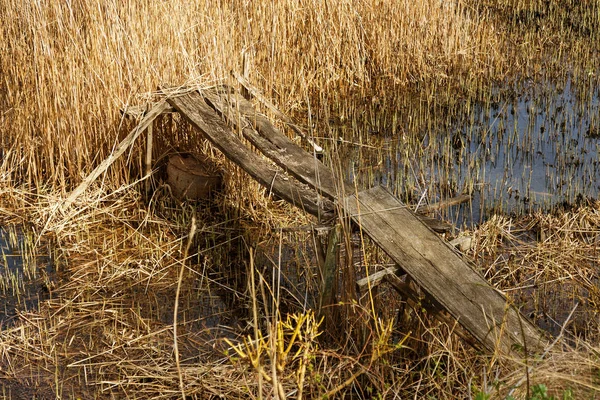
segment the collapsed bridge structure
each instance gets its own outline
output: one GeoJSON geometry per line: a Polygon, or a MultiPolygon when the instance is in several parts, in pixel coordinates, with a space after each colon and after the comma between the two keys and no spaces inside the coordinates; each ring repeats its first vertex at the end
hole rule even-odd
{"type": "MultiPolygon", "coordinates": [[[[140,123],[115,149],[109,158],[103,161],[63,203],[63,208],[67,207],[145,130],[151,127],[154,119],[164,112],[176,112],[189,121],[217,149],[275,195],[324,221],[331,220],[337,210],[356,223],[358,227],[396,263],[398,267],[382,271],[386,274],[405,273],[418,285],[436,307],[448,313],[483,348],[492,352],[497,350],[509,354],[522,355],[522,350],[540,351],[546,344],[544,336],[537,327],[519,312],[501,292],[494,287],[434,231],[440,228],[437,220],[418,215],[381,186],[358,192],[350,183],[336,178],[333,171],[312,154],[306,151],[274,126],[266,116],[257,112],[251,102],[227,86],[209,89],[164,90],[163,98],[140,115],[140,123]],[[240,139],[236,131],[241,133],[253,149],[240,139]]],[[[251,94],[261,95],[239,76],[240,81],[251,94]]],[[[403,285],[403,289],[410,298],[411,285],[403,285]]],[[[285,121],[294,131],[299,129],[289,121],[285,121]]]]}

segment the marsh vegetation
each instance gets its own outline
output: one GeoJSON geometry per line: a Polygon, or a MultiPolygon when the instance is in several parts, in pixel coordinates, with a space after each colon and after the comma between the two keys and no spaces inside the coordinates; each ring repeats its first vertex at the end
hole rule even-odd
{"type": "Polygon", "coordinates": [[[1,330],[0,335],[0,383],[3,398],[479,398],[530,398],[545,385],[548,395],[595,399],[600,379],[598,260],[600,217],[598,162],[600,118],[600,4],[599,0],[376,1],[174,1],[165,2],[80,0],[65,2],[27,2],[3,0],[0,9],[0,215],[2,259],[0,265],[1,330]],[[456,325],[440,322],[425,306],[409,308],[388,282],[359,298],[355,280],[390,265],[389,259],[366,240],[359,240],[343,222],[339,283],[332,308],[318,310],[320,281],[312,244],[326,238],[300,229],[315,221],[275,198],[212,148],[187,122],[175,115],[160,116],[154,127],[154,174],[145,179],[145,144],[140,140],[66,210],[59,207],[68,194],[136,124],[121,114],[122,109],[154,100],[158,88],[226,84],[236,87],[231,71],[247,71],[248,79],[325,148],[325,162],[361,189],[380,183],[413,207],[465,193],[473,196],[470,204],[439,210],[437,215],[458,227],[449,236],[471,236],[473,244],[464,253],[484,275],[554,339],[542,356],[520,359],[477,351],[456,333],[456,325]],[[205,155],[223,172],[223,191],[210,203],[179,202],[163,182],[167,156],[180,152],[205,155]]]}

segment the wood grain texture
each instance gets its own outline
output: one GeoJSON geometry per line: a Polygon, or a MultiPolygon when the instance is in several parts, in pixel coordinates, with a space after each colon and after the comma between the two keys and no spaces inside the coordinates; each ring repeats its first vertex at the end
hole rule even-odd
{"type": "Polygon", "coordinates": [[[203,97],[197,92],[190,92],[177,96],[168,98],[168,102],[198,129],[202,132],[205,137],[231,160],[238,165],[253,178],[277,196],[315,216],[323,218],[332,218],[333,203],[318,195],[315,191],[303,186],[298,182],[287,177],[284,173],[273,166],[243,144],[216,112],[205,102],[203,97]]]}
{"type": "Polygon", "coordinates": [[[343,208],[374,242],[378,245],[468,331],[486,348],[493,352],[498,347],[502,352],[520,354],[515,349],[525,349],[539,351],[545,343],[540,331],[514,308],[502,294],[492,286],[422,222],[404,205],[381,187],[375,188],[344,198],[343,208]]]}
{"type": "Polygon", "coordinates": [[[334,177],[330,168],[324,165],[316,156],[312,156],[270,123],[268,118],[256,111],[250,102],[239,95],[234,93],[219,94],[215,92],[204,92],[203,94],[221,115],[226,118],[228,122],[240,129],[244,137],[252,143],[255,147],[287,172],[302,182],[307,184],[327,197],[332,200],[353,193],[354,189],[349,183],[342,182],[334,177]]]}

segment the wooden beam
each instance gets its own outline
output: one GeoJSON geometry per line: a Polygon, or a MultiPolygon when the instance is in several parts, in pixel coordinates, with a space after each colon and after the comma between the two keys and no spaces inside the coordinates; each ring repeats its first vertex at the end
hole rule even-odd
{"type": "MultiPolygon", "coordinates": [[[[153,109],[159,102],[154,102],[156,103],[151,103],[139,105],[129,105],[122,109],[121,110],[121,114],[126,117],[132,118],[136,120],[139,120],[145,116],[149,110],[153,109]]],[[[160,114],[169,114],[174,112],[173,107],[169,106],[163,110],[160,114]]]]}
{"type": "Polygon", "coordinates": [[[211,107],[207,104],[202,96],[197,92],[191,92],[168,98],[168,102],[184,116],[193,125],[202,132],[211,143],[262,185],[277,196],[315,216],[322,218],[331,218],[333,214],[333,204],[325,198],[321,198],[316,192],[287,177],[283,172],[276,169],[257,154],[249,149],[240,140],[231,130],[231,129],[211,107]]]}
{"type": "Polygon", "coordinates": [[[426,214],[448,207],[470,201],[472,196],[465,194],[461,195],[440,201],[436,203],[421,207],[416,210],[417,213],[422,214],[426,214]]]}
{"type": "Polygon", "coordinates": [[[387,267],[368,276],[357,281],[356,283],[360,292],[364,292],[369,286],[372,287],[379,285],[384,278],[388,275],[395,275],[400,272],[400,268],[396,266],[387,267]]]}
{"type": "Polygon", "coordinates": [[[240,129],[244,137],[248,140],[260,151],[282,168],[300,181],[307,184],[332,200],[354,192],[352,185],[334,178],[331,169],[323,164],[320,160],[308,153],[271,124],[266,117],[255,110],[251,103],[239,95],[234,93],[219,94],[214,91],[207,91],[202,93],[214,108],[230,123],[240,129]]]}
{"type": "Polygon", "coordinates": [[[452,249],[415,216],[407,207],[381,187],[377,187],[358,194],[346,197],[343,202],[343,208],[373,241],[379,246],[422,288],[427,292],[488,350],[495,351],[498,347],[502,352],[518,354],[514,349],[540,350],[545,342],[539,330],[513,307],[503,294],[493,287],[452,249]]]}
{"type": "Polygon", "coordinates": [[[292,119],[280,111],[276,106],[263,96],[261,92],[248,81],[245,77],[232,70],[232,74],[245,89],[260,102],[270,110],[280,119],[284,122],[298,135],[312,146],[316,154],[321,154],[323,151],[322,147],[320,146],[310,138],[296,125],[292,119]]]}
{"type": "Polygon", "coordinates": [[[155,119],[166,110],[170,108],[169,104],[165,100],[161,100],[148,112],[145,115],[141,121],[115,148],[112,153],[93,170],[67,198],[61,205],[61,209],[64,211],[88,188],[90,184],[109,168],[109,166],[125,152],[128,147],[132,145],[139,135],[150,126],[155,119]]]}

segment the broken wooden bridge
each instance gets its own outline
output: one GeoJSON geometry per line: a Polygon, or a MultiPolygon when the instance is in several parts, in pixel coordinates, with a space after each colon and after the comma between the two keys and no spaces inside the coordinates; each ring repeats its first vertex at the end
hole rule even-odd
{"type": "MultiPolygon", "coordinates": [[[[380,187],[358,192],[348,183],[335,178],[332,170],[281,132],[244,97],[227,88],[208,90],[191,90],[166,93],[163,100],[145,112],[138,126],[117,148],[114,153],[127,147],[127,140],[133,141],[162,112],[178,112],[203,134],[222,153],[275,195],[323,220],[333,216],[337,207],[353,220],[372,241],[382,248],[408,276],[487,350],[518,355],[522,349],[541,350],[546,343],[540,331],[512,305],[504,295],[492,286],[453,249],[434,232],[436,221],[417,215],[387,191],[380,187]],[[236,132],[240,132],[264,157],[244,143],[236,132]]],[[[85,182],[66,201],[67,206],[85,187],[85,182]]],[[[102,164],[90,175],[99,174],[108,166],[102,164]]],[[[289,121],[285,121],[294,129],[299,129],[289,121]]]]}

